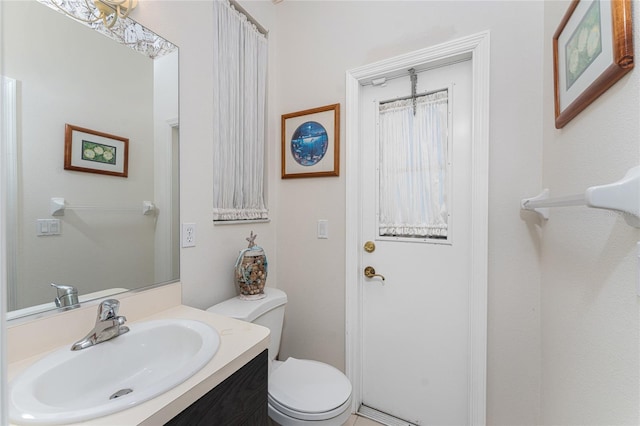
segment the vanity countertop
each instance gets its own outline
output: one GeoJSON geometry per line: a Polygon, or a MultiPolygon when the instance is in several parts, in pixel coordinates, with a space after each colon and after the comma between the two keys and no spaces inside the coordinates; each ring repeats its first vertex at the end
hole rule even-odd
{"type": "MultiPolygon", "coordinates": [[[[175,318],[195,320],[208,324],[218,331],[221,341],[218,351],[208,364],[183,383],[153,399],[126,410],[82,423],[84,425],[153,425],[164,424],[242,367],[267,348],[269,340],[269,330],[264,327],[182,305],[177,305],[127,323],[130,327],[135,327],[136,322],[169,318],[175,318]]],[[[12,362],[8,365],[9,381],[43,356],[56,349],[50,349],[22,360],[12,362]]]]}

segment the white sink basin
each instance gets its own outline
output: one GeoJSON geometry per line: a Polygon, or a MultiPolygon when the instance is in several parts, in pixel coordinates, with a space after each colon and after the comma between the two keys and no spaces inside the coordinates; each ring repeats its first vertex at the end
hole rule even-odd
{"type": "Polygon", "coordinates": [[[55,351],[35,363],[10,382],[9,389],[9,415],[12,422],[19,424],[57,424],[78,422],[106,415],[126,409],[158,396],[186,380],[207,364],[219,348],[220,340],[218,333],[211,327],[199,321],[172,319],[129,324],[130,331],[113,339],[79,351],[71,351],[69,346],[55,351]]]}

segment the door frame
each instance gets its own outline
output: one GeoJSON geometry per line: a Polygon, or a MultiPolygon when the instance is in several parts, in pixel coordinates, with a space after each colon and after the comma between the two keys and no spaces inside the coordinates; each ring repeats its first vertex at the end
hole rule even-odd
{"type": "Polygon", "coordinates": [[[471,277],[469,292],[468,363],[469,369],[468,392],[468,417],[470,425],[486,425],[487,310],[488,266],[488,193],[489,123],[490,31],[479,33],[346,71],[346,266],[345,270],[346,296],[346,373],[353,386],[352,411],[356,413],[362,401],[362,291],[363,284],[362,233],[360,222],[362,201],[360,152],[361,148],[359,107],[362,84],[383,76],[405,73],[410,68],[427,69],[452,64],[468,57],[472,62],[472,121],[471,140],[472,145],[471,246],[471,277]]]}
{"type": "Polygon", "coordinates": [[[6,359],[7,349],[7,325],[6,320],[7,298],[16,296],[14,292],[10,291],[8,283],[15,278],[17,229],[16,231],[17,199],[17,89],[18,82],[14,79],[0,75],[0,234],[0,425],[8,424],[7,403],[8,376],[6,359]]]}

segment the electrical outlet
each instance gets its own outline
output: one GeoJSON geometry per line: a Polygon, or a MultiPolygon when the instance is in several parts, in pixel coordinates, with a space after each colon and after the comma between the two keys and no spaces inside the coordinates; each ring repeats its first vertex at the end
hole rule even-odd
{"type": "Polygon", "coordinates": [[[182,223],[182,248],[190,247],[194,247],[196,244],[196,223],[182,223]]]}

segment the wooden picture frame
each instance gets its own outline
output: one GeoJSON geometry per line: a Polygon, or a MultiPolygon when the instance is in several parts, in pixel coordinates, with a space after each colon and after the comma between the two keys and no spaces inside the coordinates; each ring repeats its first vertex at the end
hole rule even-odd
{"type": "Polygon", "coordinates": [[[555,127],[560,129],[633,68],[634,62],[632,31],[631,0],[573,0],[553,37],[554,80],[555,102],[555,127]]]}
{"type": "Polygon", "coordinates": [[[77,126],[66,124],[65,129],[64,169],[122,177],[128,177],[128,149],[129,139],[77,126]]]}
{"type": "Polygon", "coordinates": [[[340,133],[340,104],[333,104],[312,109],[282,115],[281,128],[282,150],[281,154],[282,164],[282,178],[297,178],[316,177],[339,176],[339,155],[340,149],[339,145],[340,133]]]}

